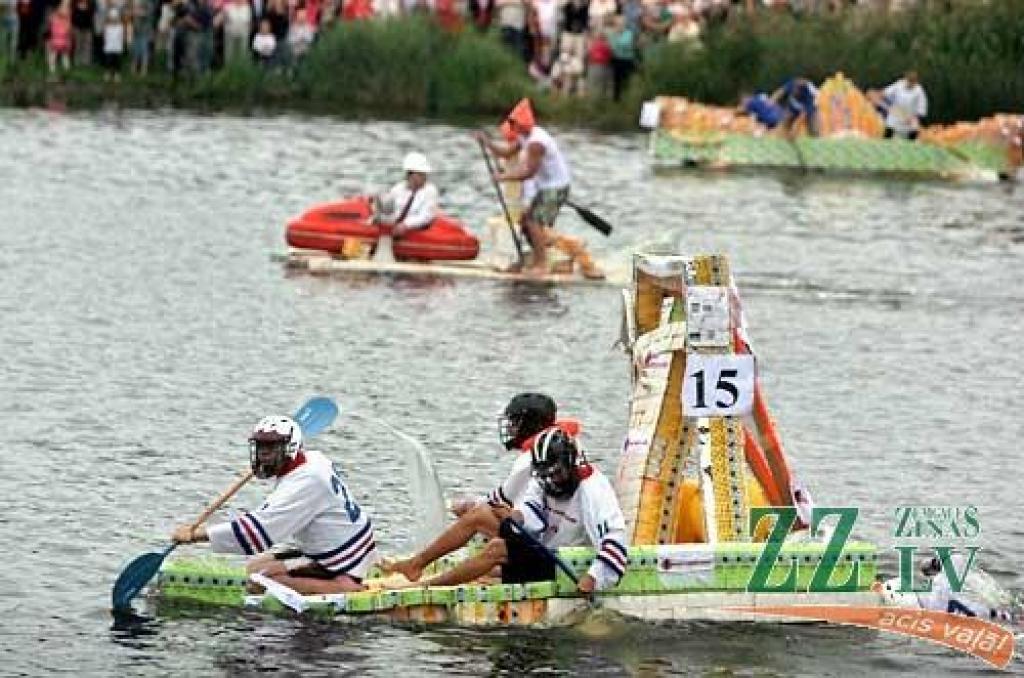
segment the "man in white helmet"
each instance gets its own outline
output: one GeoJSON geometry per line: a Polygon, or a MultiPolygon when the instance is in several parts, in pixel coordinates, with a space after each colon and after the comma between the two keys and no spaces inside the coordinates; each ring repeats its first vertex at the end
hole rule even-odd
{"type": "Polygon", "coordinates": [[[397,183],[387,192],[376,199],[374,221],[391,225],[393,237],[399,237],[408,232],[428,228],[438,214],[439,193],[436,187],[428,181],[431,168],[427,159],[422,153],[410,152],[403,158],[403,169],[406,175],[404,180],[397,183]]]}
{"type": "Polygon", "coordinates": [[[251,466],[255,477],[274,481],[274,488],[258,510],[241,512],[233,520],[208,527],[178,526],[171,535],[176,543],[209,542],[214,551],[254,556],[247,564],[248,572],[260,572],[301,593],[327,594],[363,590],[362,580],[377,557],[374,532],[368,516],[353,498],[334,464],[320,452],[304,449],[300,426],[287,416],[269,416],[259,421],[249,437],[251,466]],[[270,549],[283,542],[294,548],[275,552],[270,549]]]}

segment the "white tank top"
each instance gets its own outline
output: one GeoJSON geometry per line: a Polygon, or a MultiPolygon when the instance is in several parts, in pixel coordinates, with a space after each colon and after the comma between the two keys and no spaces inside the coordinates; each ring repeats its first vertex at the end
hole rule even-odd
{"type": "Polygon", "coordinates": [[[540,190],[561,189],[569,186],[571,182],[571,176],[568,164],[551,135],[542,128],[535,125],[525,140],[525,145],[538,144],[542,146],[544,150],[539,169],[533,177],[536,181],[536,188],[540,190]]]}

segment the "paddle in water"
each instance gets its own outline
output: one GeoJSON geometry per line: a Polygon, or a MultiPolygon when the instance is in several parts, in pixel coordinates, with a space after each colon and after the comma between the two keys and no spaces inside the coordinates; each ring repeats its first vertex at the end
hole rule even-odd
{"type": "MultiPolygon", "coordinates": [[[[165,558],[173,551],[177,544],[173,542],[161,551],[146,553],[136,558],[121,572],[114,585],[112,593],[112,603],[114,611],[130,609],[131,602],[158,571],[165,558]]],[[[324,397],[315,397],[306,402],[295,414],[293,418],[298,424],[307,438],[317,435],[328,427],[334,420],[338,413],[338,407],[331,399],[324,397]]],[[[252,478],[253,474],[251,469],[238,479],[205,509],[192,525],[194,529],[202,524],[252,478]]]]}
{"type": "Polygon", "coordinates": [[[575,210],[582,219],[606,236],[610,236],[613,227],[605,220],[586,207],[577,204],[571,200],[567,200],[566,204],[575,210]]]}

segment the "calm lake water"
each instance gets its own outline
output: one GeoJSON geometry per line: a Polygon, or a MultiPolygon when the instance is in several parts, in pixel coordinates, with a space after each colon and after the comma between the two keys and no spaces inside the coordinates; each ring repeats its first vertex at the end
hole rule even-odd
{"type": "MultiPolygon", "coordinates": [[[[312,394],[331,394],[344,409],[338,423],[316,445],[341,463],[354,491],[373,515],[384,552],[400,550],[409,540],[414,511],[405,480],[403,443],[373,424],[344,414],[356,411],[385,420],[429,446],[449,495],[486,490],[506,470],[510,458],[497,449],[495,416],[510,396],[526,388],[554,394],[564,413],[582,418],[591,455],[611,473],[625,428],[629,369],[618,350],[619,291],[609,288],[548,289],[472,280],[425,284],[385,279],[361,283],[286,275],[272,257],[284,251],[283,223],[312,203],[385,186],[398,178],[402,154],[423,149],[437,168],[445,208],[477,227],[497,210],[481,160],[466,130],[442,126],[281,117],[252,119],[115,112],[81,115],[4,111],[0,113],[0,363],[0,406],[6,432],[0,464],[0,675],[243,675],[264,671],[300,675],[708,674],[753,675],[971,674],[983,670],[981,662],[926,644],[845,628],[636,624],[608,642],[594,642],[568,631],[490,631],[311,622],[253,614],[162,616],[138,634],[113,630],[108,610],[111,583],[129,558],[163,543],[172,525],[191,518],[247,464],[247,430],[261,415],[291,410],[312,394]]],[[[623,267],[634,250],[657,248],[730,254],[759,354],[766,388],[795,468],[821,504],[860,506],[858,533],[891,552],[894,507],[901,505],[975,505],[981,508],[981,564],[1007,587],[1020,588],[1024,551],[1020,465],[1024,311],[1024,190],[819,178],[704,175],[653,176],[645,165],[645,138],[566,132],[561,137],[577,175],[575,197],[616,224],[608,240],[566,213],[560,225],[588,238],[601,258],[623,267]]],[[[234,504],[254,505],[265,489],[253,483],[234,504]]]]}

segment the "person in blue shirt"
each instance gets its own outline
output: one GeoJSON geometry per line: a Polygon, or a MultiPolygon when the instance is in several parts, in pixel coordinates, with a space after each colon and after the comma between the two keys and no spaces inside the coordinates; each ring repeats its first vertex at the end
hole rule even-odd
{"type": "Polygon", "coordinates": [[[819,132],[817,98],[818,90],[811,82],[803,78],[793,77],[788,80],[772,94],[771,100],[782,107],[784,116],[782,122],[787,134],[791,134],[795,122],[801,115],[805,117],[809,136],[818,136],[819,132]]]}
{"type": "Polygon", "coordinates": [[[764,93],[760,92],[755,94],[742,96],[740,105],[737,109],[737,113],[750,115],[767,128],[774,129],[783,118],[783,111],[781,107],[764,93]]]}

